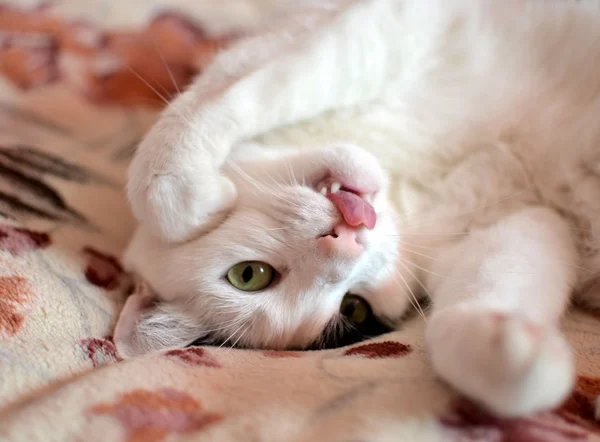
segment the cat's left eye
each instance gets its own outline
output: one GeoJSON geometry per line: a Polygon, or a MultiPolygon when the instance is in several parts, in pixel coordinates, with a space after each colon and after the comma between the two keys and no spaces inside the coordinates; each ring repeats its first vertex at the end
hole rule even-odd
{"type": "Polygon", "coordinates": [[[360,326],[369,320],[372,315],[371,309],[368,303],[361,297],[354,295],[347,294],[343,299],[340,308],[340,312],[352,325],[360,326]]]}
{"type": "Polygon", "coordinates": [[[230,268],[226,275],[227,279],[231,285],[240,290],[249,292],[262,290],[268,287],[274,280],[276,273],[272,266],[264,262],[258,261],[245,261],[237,264],[230,268]]]}
{"type": "Polygon", "coordinates": [[[319,349],[336,348],[353,344],[391,331],[392,327],[381,320],[377,317],[368,301],[364,298],[355,294],[347,293],[343,298],[340,305],[339,314],[344,318],[341,322],[342,328],[339,328],[340,324],[339,318],[335,318],[324,331],[323,338],[316,340],[311,349],[319,349]]]}

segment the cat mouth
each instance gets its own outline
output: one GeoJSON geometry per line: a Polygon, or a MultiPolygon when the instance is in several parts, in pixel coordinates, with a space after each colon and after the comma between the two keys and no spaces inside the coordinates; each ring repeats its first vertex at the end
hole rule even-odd
{"type": "MultiPolygon", "coordinates": [[[[355,227],[365,226],[367,229],[371,230],[375,228],[377,217],[375,210],[372,205],[372,202],[374,193],[360,191],[353,186],[331,177],[328,177],[318,183],[315,188],[318,192],[330,200],[340,213],[348,226],[355,227]]],[[[332,233],[335,234],[335,228],[332,233]]]]}

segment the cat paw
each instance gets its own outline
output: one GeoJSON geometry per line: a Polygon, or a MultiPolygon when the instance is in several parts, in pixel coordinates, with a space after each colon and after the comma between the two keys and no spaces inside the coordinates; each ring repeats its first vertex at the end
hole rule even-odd
{"type": "Polygon", "coordinates": [[[218,214],[228,211],[235,201],[237,194],[234,184],[219,172],[217,161],[207,152],[203,152],[197,142],[173,135],[171,130],[158,131],[155,127],[142,143],[130,165],[127,190],[130,203],[135,216],[140,223],[148,227],[153,234],[168,242],[179,242],[189,239],[203,230],[218,214]]]}
{"type": "Polygon", "coordinates": [[[544,329],[522,318],[492,311],[463,306],[446,309],[433,315],[428,323],[427,340],[434,369],[437,374],[462,394],[486,407],[491,412],[502,417],[515,417],[553,408],[561,404],[573,388],[575,377],[574,364],[569,346],[557,329],[544,329]]]}

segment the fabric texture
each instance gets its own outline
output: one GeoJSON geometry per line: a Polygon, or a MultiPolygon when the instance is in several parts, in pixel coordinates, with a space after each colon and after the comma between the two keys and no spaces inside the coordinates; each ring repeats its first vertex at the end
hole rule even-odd
{"type": "Polygon", "coordinates": [[[123,191],[127,163],[140,137],[155,119],[162,102],[183,87],[230,38],[208,39],[199,22],[186,20],[204,3],[192,0],[117,2],[75,0],[41,4],[17,0],[0,5],[0,320],[0,441],[99,441],[148,442],[200,440],[237,441],[402,441],[567,442],[600,440],[600,425],[594,420],[594,403],[600,391],[600,318],[583,311],[571,311],[563,324],[576,353],[579,377],[576,390],[561,408],[526,419],[502,420],[491,417],[436,379],[429,365],[423,341],[424,320],[416,315],[403,330],[347,348],[315,352],[246,351],[223,348],[193,348],[121,361],[110,336],[120,307],[132,284],[118,261],[133,226],[123,191]]]}

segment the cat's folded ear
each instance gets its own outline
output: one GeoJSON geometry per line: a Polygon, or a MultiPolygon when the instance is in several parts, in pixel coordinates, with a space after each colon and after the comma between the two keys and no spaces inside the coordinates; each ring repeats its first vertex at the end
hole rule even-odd
{"type": "Polygon", "coordinates": [[[125,359],[144,354],[182,348],[193,342],[196,338],[197,329],[188,325],[177,309],[172,309],[166,304],[161,302],[148,284],[140,281],[136,286],[134,291],[127,299],[122,309],[114,331],[114,340],[117,351],[121,357],[125,359]]]}

